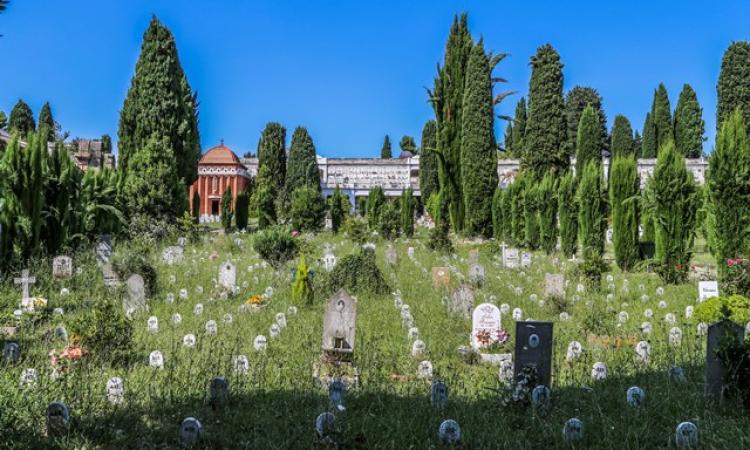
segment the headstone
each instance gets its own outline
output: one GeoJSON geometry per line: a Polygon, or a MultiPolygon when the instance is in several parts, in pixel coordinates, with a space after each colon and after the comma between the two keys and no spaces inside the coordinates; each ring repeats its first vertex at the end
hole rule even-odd
{"type": "Polygon", "coordinates": [[[32,388],[36,387],[38,380],[38,373],[36,369],[32,368],[28,368],[23,370],[20,379],[20,388],[32,388]]]}
{"type": "Polygon", "coordinates": [[[269,335],[271,338],[275,338],[279,336],[281,332],[281,329],[278,324],[274,323],[269,328],[269,335]]]}
{"type": "Polygon", "coordinates": [[[334,410],[341,411],[345,411],[345,400],[346,386],[342,381],[337,379],[330,383],[328,388],[329,402],[331,406],[334,410]]]}
{"type": "Polygon", "coordinates": [[[150,367],[158,369],[162,369],[164,364],[164,360],[163,356],[161,352],[157,350],[158,351],[152,351],[149,356],[149,363],[150,367]]]}
{"type": "Polygon", "coordinates": [[[226,404],[229,396],[229,384],[225,377],[218,376],[211,379],[209,387],[209,403],[215,410],[226,404]]]}
{"type": "Polygon", "coordinates": [[[249,361],[246,355],[240,355],[232,359],[233,363],[234,373],[238,375],[247,375],[249,371],[249,361]]]}
{"type": "Polygon", "coordinates": [[[124,398],[124,383],[122,379],[118,377],[111,377],[107,382],[106,388],[107,398],[110,403],[115,404],[119,404],[123,402],[124,398]]]}
{"type": "Polygon", "coordinates": [[[226,289],[230,290],[235,288],[236,282],[236,269],[235,265],[228,261],[220,266],[218,281],[219,285],[226,289]]]}
{"type": "Polygon", "coordinates": [[[636,344],[635,351],[638,359],[641,363],[648,364],[650,360],[651,346],[649,342],[645,341],[640,341],[636,344]]]}
{"type": "Polygon", "coordinates": [[[98,239],[95,252],[96,252],[96,258],[99,265],[104,265],[109,264],[109,260],[112,253],[111,235],[100,235],[98,239]]]}
{"type": "Polygon", "coordinates": [[[64,343],[68,343],[68,333],[66,329],[63,325],[57,325],[54,331],[55,338],[64,343]]]}
{"type": "Polygon", "coordinates": [[[36,282],[36,278],[34,276],[30,276],[30,273],[28,269],[24,269],[21,273],[21,278],[14,278],[14,284],[21,286],[22,290],[22,302],[26,300],[31,298],[30,293],[30,286],[36,282]]]}
{"type": "Polygon", "coordinates": [[[605,363],[601,362],[596,362],[592,368],[591,375],[592,379],[596,381],[600,381],[605,380],[608,376],[608,369],[605,363]]]}
{"type": "Polygon", "coordinates": [[[396,265],[398,260],[398,256],[396,251],[392,246],[388,246],[390,247],[385,251],[385,255],[386,261],[389,265],[394,266],[396,265]]]}
{"type": "Polygon", "coordinates": [[[676,383],[682,383],[686,381],[685,374],[684,376],[684,371],[681,367],[677,366],[671,366],[668,372],[668,376],[670,381],[676,383]]]}
{"type": "Polygon", "coordinates": [[[158,318],[155,316],[150,316],[147,321],[147,330],[152,333],[157,333],[159,329],[158,318]]]}
{"type": "Polygon", "coordinates": [[[411,246],[407,248],[407,256],[411,259],[413,260],[415,257],[415,251],[414,247],[411,247],[411,246]]]}
{"type": "Polygon", "coordinates": [[[570,418],[565,424],[563,430],[563,437],[564,441],[569,443],[577,441],[583,438],[584,426],[582,421],[577,418],[570,418]]]}
{"type": "Polygon", "coordinates": [[[315,422],[315,429],[317,434],[319,438],[323,439],[329,437],[335,430],[335,417],[332,413],[328,412],[324,412],[317,416],[315,422]]]}
{"type": "Polygon", "coordinates": [[[678,327],[672,327],[669,332],[669,338],[668,336],[669,344],[673,347],[677,347],[681,345],[682,337],[682,330],[678,327]]]}
{"type": "Polygon", "coordinates": [[[516,322],[516,336],[514,366],[514,379],[518,380],[526,366],[536,368],[538,383],[550,387],[551,373],[552,345],[553,333],[553,324],[550,322],[532,321],[520,322],[516,322]]]}
{"type": "Polygon", "coordinates": [[[719,296],[719,290],[717,281],[699,281],[699,301],[702,302],[710,298],[719,296]]]}
{"type": "Polygon", "coordinates": [[[331,272],[335,266],[337,261],[336,257],[333,253],[327,252],[323,257],[323,262],[324,268],[327,272],[331,272]]]}
{"type": "Polygon", "coordinates": [[[473,348],[480,350],[491,346],[498,343],[502,336],[499,334],[502,332],[501,321],[501,314],[498,307],[490,303],[483,303],[475,308],[472,315],[472,326],[471,343],[473,348]]]}
{"type": "Polygon", "coordinates": [[[551,391],[547,386],[543,385],[536,385],[532,391],[531,396],[531,401],[532,405],[535,409],[544,408],[548,406],[550,402],[551,398],[551,391]]]}
{"type": "Polygon", "coordinates": [[[327,303],[324,319],[322,346],[323,352],[330,357],[329,359],[336,361],[350,359],[354,350],[356,330],[357,304],[344,290],[339,290],[327,303]]]}
{"type": "Polygon", "coordinates": [[[505,250],[503,258],[505,267],[511,269],[517,269],[520,265],[520,261],[519,250],[515,248],[510,248],[505,250]]]}
{"type": "Polygon", "coordinates": [[[126,315],[130,317],[135,313],[147,310],[145,286],[143,278],[138,274],[133,274],[128,278],[126,283],[127,289],[127,295],[123,301],[123,307],[126,315]]]}
{"type": "Polygon", "coordinates": [[[437,287],[447,287],[450,283],[450,270],[446,267],[432,267],[432,273],[433,285],[437,287]]]}
{"type": "Polygon", "coordinates": [[[200,303],[199,303],[195,305],[193,311],[195,316],[196,315],[201,315],[203,312],[204,308],[202,304],[200,303]]]}
{"type": "Polygon", "coordinates": [[[179,438],[180,442],[183,446],[190,447],[196,444],[202,435],[203,427],[199,420],[192,417],[188,417],[182,421],[179,431],[179,438]]]}
{"type": "Polygon", "coordinates": [[[554,274],[546,273],[545,276],[545,285],[544,296],[548,298],[550,297],[557,298],[565,298],[565,287],[564,276],[561,274],[554,274]]]}
{"type": "Polygon", "coordinates": [[[498,374],[499,380],[505,383],[509,383],[512,382],[514,369],[513,368],[513,364],[512,360],[506,360],[501,362],[500,367],[498,374]]]}
{"type": "Polygon", "coordinates": [[[469,281],[473,284],[481,286],[485,280],[485,269],[483,265],[476,263],[470,264],[468,275],[469,281]]]}
{"type": "Polygon", "coordinates": [[[67,256],[58,256],[53,259],[52,266],[53,278],[71,278],[73,271],[73,262],[71,257],[67,256]]]}
{"type": "Polygon", "coordinates": [[[449,306],[449,311],[453,314],[465,317],[469,317],[473,311],[474,307],[474,293],[471,287],[465,284],[461,284],[452,294],[452,300],[449,306]]]}
{"type": "Polygon", "coordinates": [[[698,446],[699,440],[698,429],[696,425],[691,422],[682,422],[677,426],[675,434],[675,443],[677,447],[683,448],[688,447],[693,448],[698,446]]]}
{"type": "Polygon", "coordinates": [[[121,283],[117,274],[109,263],[107,263],[101,266],[103,280],[105,287],[110,289],[118,287],[121,283]]]}
{"type": "Polygon", "coordinates": [[[3,346],[3,350],[2,355],[3,357],[3,361],[10,363],[16,363],[20,358],[20,347],[18,343],[14,342],[5,342],[3,346]]]}
{"type": "Polygon", "coordinates": [[[205,328],[206,334],[210,335],[214,335],[216,334],[218,329],[217,322],[214,320],[208,320],[205,325],[205,328]]]}
{"type": "Polygon", "coordinates": [[[532,257],[531,253],[527,252],[523,252],[521,255],[521,267],[530,267],[532,262],[532,257]]]}
{"type": "Polygon", "coordinates": [[[179,263],[183,260],[183,253],[184,251],[182,246],[171,246],[164,249],[162,253],[162,259],[165,264],[169,266],[179,263]]]}
{"type": "Polygon", "coordinates": [[[68,407],[64,403],[58,402],[54,402],[48,405],[46,416],[47,420],[47,435],[51,437],[57,437],[65,435],[68,431],[70,424],[70,415],[68,407]]]}
{"type": "Polygon", "coordinates": [[[421,340],[417,339],[412,343],[411,356],[414,358],[419,358],[423,357],[426,351],[426,344],[421,340]]]}
{"type": "Polygon", "coordinates": [[[277,325],[282,329],[287,327],[287,323],[286,316],[283,312],[280,312],[276,314],[275,319],[277,325]]]}
{"type": "Polygon", "coordinates": [[[706,382],[705,387],[705,394],[707,398],[714,399],[723,399],[725,391],[725,384],[726,368],[718,357],[717,352],[722,341],[728,339],[736,339],[738,343],[744,342],[744,328],[729,320],[723,320],[711,325],[708,329],[705,377],[706,382]]]}
{"type": "Polygon", "coordinates": [[[455,420],[449,419],[444,421],[440,424],[439,431],[439,437],[442,442],[447,445],[451,445],[455,444],[460,441],[461,437],[461,430],[459,424],[455,420]]]}
{"type": "Polygon", "coordinates": [[[187,243],[187,238],[183,236],[182,236],[177,239],[177,246],[178,246],[184,249],[186,247],[187,243]]]}
{"type": "Polygon", "coordinates": [[[259,335],[255,337],[253,345],[255,350],[260,352],[261,351],[265,351],[267,347],[267,338],[263,335],[259,335]]]}
{"type": "Polygon", "coordinates": [[[448,390],[447,386],[443,381],[439,380],[432,381],[431,390],[431,403],[434,409],[443,409],[447,406],[448,398],[448,390]]]}
{"type": "Polygon", "coordinates": [[[583,348],[580,342],[576,341],[571,341],[568,346],[566,353],[566,360],[569,364],[577,360],[581,357],[583,352],[583,348]]]}
{"type": "Polygon", "coordinates": [[[628,405],[636,407],[641,406],[645,400],[645,393],[642,388],[637,386],[633,386],[628,389],[626,393],[626,398],[628,405]]]}

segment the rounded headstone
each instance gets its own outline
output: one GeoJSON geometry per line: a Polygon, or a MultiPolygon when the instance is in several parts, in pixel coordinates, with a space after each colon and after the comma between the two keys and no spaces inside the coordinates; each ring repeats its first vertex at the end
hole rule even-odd
{"type": "Polygon", "coordinates": [[[693,422],[682,422],[676,427],[675,438],[675,443],[677,447],[684,448],[698,447],[698,428],[693,422]]]}
{"type": "Polygon", "coordinates": [[[534,408],[544,408],[548,406],[550,401],[551,394],[550,389],[546,386],[542,385],[538,385],[532,390],[531,397],[531,403],[534,408]]]}
{"type": "Polygon", "coordinates": [[[315,428],[317,435],[321,438],[327,437],[332,434],[335,430],[335,417],[332,413],[328,412],[323,412],[316,417],[315,424],[315,428]]]}
{"type": "Polygon", "coordinates": [[[593,380],[599,381],[607,379],[608,374],[608,368],[604,362],[597,362],[593,365],[591,375],[593,380]]]}
{"type": "Polygon", "coordinates": [[[192,446],[196,444],[202,435],[203,427],[199,420],[192,417],[188,417],[182,421],[179,431],[179,437],[180,443],[184,446],[192,446]]]}
{"type": "Polygon", "coordinates": [[[450,445],[454,444],[460,441],[461,435],[461,430],[459,424],[455,420],[449,419],[444,421],[440,424],[439,431],[439,437],[441,441],[445,444],[450,445]]]}
{"type": "Polygon", "coordinates": [[[193,348],[196,344],[196,338],[194,334],[186,334],[183,338],[183,346],[184,346],[188,348],[193,348]]]}
{"type": "Polygon", "coordinates": [[[628,405],[633,406],[641,406],[645,399],[645,393],[643,389],[637,386],[631,386],[626,392],[626,398],[628,405]]]}
{"type": "Polygon", "coordinates": [[[164,359],[162,354],[160,351],[156,350],[157,351],[152,351],[149,356],[149,363],[150,367],[158,369],[162,369],[164,364],[164,359]]]}
{"type": "Polygon", "coordinates": [[[572,418],[567,420],[564,426],[563,431],[563,437],[564,441],[569,443],[577,441],[583,438],[584,428],[584,424],[580,419],[576,418],[572,418]]]}
{"type": "Polygon", "coordinates": [[[267,347],[267,338],[263,335],[259,335],[255,337],[253,345],[254,345],[254,349],[257,351],[265,351],[267,347]]]}
{"type": "Polygon", "coordinates": [[[115,404],[119,404],[123,402],[124,398],[124,383],[122,379],[118,377],[112,377],[107,381],[106,390],[107,398],[110,403],[115,404]]]}

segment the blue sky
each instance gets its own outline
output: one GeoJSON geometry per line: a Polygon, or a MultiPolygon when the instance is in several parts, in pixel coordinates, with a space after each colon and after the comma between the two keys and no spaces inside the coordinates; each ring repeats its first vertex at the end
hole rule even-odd
{"type": "MultiPolygon", "coordinates": [[[[707,133],[706,151],[710,151],[714,141],[716,86],[723,51],[732,41],[750,39],[750,3],[739,1],[710,2],[690,1],[569,2],[523,1],[257,1],[99,0],[55,1],[13,0],[7,12],[0,16],[0,108],[8,113],[19,97],[27,101],[37,114],[45,99],[51,102],[56,119],[74,136],[95,137],[107,132],[116,139],[118,116],[137,60],[141,37],[153,13],[175,33],[182,64],[200,101],[200,129],[204,150],[222,140],[240,154],[255,149],[261,131],[267,121],[279,121],[287,127],[289,139],[296,125],[308,126],[321,156],[377,156],[385,133],[396,143],[404,133],[419,139],[423,123],[433,116],[423,87],[431,86],[454,12],[469,11],[471,30],[475,38],[484,37],[486,49],[512,54],[494,72],[510,81],[502,88],[520,92],[499,106],[498,113],[511,114],[518,95],[526,95],[530,73],[528,62],[537,47],[549,41],[560,53],[564,64],[565,90],[577,85],[595,86],[603,97],[610,124],[616,114],[624,114],[640,129],[658,82],[666,83],[673,109],[683,83],[692,84],[703,107],[707,133]]],[[[505,124],[497,124],[499,139],[505,124]]]]}

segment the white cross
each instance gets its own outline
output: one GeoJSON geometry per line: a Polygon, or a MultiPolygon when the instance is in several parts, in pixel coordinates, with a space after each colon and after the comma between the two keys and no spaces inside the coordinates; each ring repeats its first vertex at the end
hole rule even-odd
{"type": "Polygon", "coordinates": [[[14,278],[14,284],[18,285],[22,285],[23,295],[22,299],[26,299],[30,298],[29,295],[29,285],[33,284],[37,281],[34,276],[29,276],[29,269],[24,269],[21,273],[21,278],[14,278]]]}
{"type": "Polygon", "coordinates": [[[505,266],[505,253],[507,245],[504,241],[500,244],[500,245],[502,252],[502,262],[504,268],[505,266]]]}

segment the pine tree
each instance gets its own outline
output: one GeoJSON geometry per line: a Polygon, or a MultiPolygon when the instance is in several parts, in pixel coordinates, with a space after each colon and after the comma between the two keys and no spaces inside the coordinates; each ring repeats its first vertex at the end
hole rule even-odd
{"type": "Polygon", "coordinates": [[[492,237],[492,194],[498,185],[497,162],[496,152],[493,143],[493,104],[490,62],[481,40],[472,49],[467,67],[463,106],[462,125],[461,169],[465,210],[465,222],[466,232],[471,236],[492,237]]]}
{"type": "Polygon", "coordinates": [[[695,92],[689,84],[685,84],[680,94],[675,111],[674,120],[674,139],[677,150],[688,158],[699,158],[703,152],[703,145],[705,128],[705,124],[702,118],[702,111],[695,92]]]}
{"type": "Polygon", "coordinates": [[[524,141],[526,130],[527,115],[526,106],[526,101],[523,96],[518,102],[515,109],[514,118],[513,123],[512,121],[513,128],[511,136],[512,138],[512,142],[513,158],[523,158],[525,147],[524,141]]]}
{"type": "Polygon", "coordinates": [[[391,159],[392,157],[392,152],[390,139],[388,135],[386,135],[384,139],[384,141],[381,148],[380,157],[382,159],[391,159]]]}
{"type": "Polygon", "coordinates": [[[380,186],[376,186],[370,190],[367,198],[366,211],[366,216],[369,228],[372,230],[377,230],[378,228],[382,208],[386,201],[385,195],[382,188],[380,186]]]}
{"type": "Polygon", "coordinates": [[[304,127],[298,127],[294,132],[287,163],[286,184],[286,188],[287,192],[293,192],[300,187],[310,187],[320,191],[321,187],[320,175],[317,164],[316,153],[315,147],[312,139],[304,127]]]}
{"type": "Polygon", "coordinates": [[[725,260],[747,255],[750,244],[750,230],[747,225],[750,220],[750,205],[747,201],[750,196],[750,143],[747,137],[742,110],[738,107],[734,113],[725,120],[717,137],[715,149],[709,161],[707,181],[709,199],[713,213],[719,220],[715,220],[715,246],[713,252],[722,273],[726,267],[725,260]]]}
{"type": "Polygon", "coordinates": [[[243,191],[238,193],[235,202],[235,223],[237,230],[247,230],[248,226],[249,212],[249,199],[247,191],[243,191]]]}
{"type": "Polygon", "coordinates": [[[656,158],[657,148],[657,135],[656,128],[653,122],[651,113],[649,112],[646,116],[643,128],[643,132],[641,152],[640,158],[656,158]]]}
{"type": "Polygon", "coordinates": [[[636,148],[632,128],[629,120],[624,115],[617,115],[614,120],[611,134],[610,151],[612,160],[617,157],[624,157],[631,156],[635,157],[639,149],[636,148]]]}
{"type": "Polygon", "coordinates": [[[40,112],[37,124],[38,128],[38,131],[46,130],[47,136],[47,141],[54,141],[55,139],[56,125],[52,115],[51,108],[49,102],[45,102],[40,112]]]}
{"type": "Polygon", "coordinates": [[[631,270],[639,257],[639,235],[638,228],[639,222],[637,204],[637,199],[639,194],[640,184],[636,162],[632,155],[614,157],[611,167],[609,196],[612,214],[613,245],[617,264],[624,271],[631,270]]]}
{"type": "Polygon", "coordinates": [[[531,180],[527,180],[524,186],[523,199],[524,211],[523,209],[524,232],[524,243],[527,248],[534,250],[540,247],[539,211],[539,191],[537,185],[531,180]]]}
{"type": "Polygon", "coordinates": [[[539,48],[531,60],[532,72],[529,91],[528,116],[525,135],[523,167],[527,168],[539,176],[550,171],[556,174],[562,173],[568,168],[570,162],[566,148],[566,124],[563,94],[563,82],[562,65],[559,55],[551,45],[547,44],[539,48]]]}
{"type": "Polygon", "coordinates": [[[665,282],[674,283],[684,281],[688,272],[695,232],[695,222],[698,204],[697,189],[691,172],[687,170],[684,159],[676,150],[673,141],[668,142],[660,149],[653,175],[654,201],[653,205],[656,249],[655,259],[660,262],[659,273],[665,282]]]}
{"type": "Polygon", "coordinates": [[[584,169],[589,162],[595,162],[601,165],[601,154],[603,147],[601,128],[597,114],[591,106],[587,106],[584,110],[581,116],[577,134],[576,159],[576,174],[582,174],[584,169]]]}
{"type": "Polygon", "coordinates": [[[408,237],[412,237],[414,233],[414,210],[415,202],[413,196],[413,189],[410,187],[403,191],[400,203],[401,225],[401,229],[404,235],[408,237]]]}
{"type": "Polygon", "coordinates": [[[265,127],[262,133],[258,147],[258,163],[259,171],[262,167],[266,167],[271,177],[268,181],[270,182],[276,196],[284,189],[287,178],[286,132],[286,130],[281,124],[274,122],[270,122],[265,127]]]}
{"type": "Polygon", "coordinates": [[[24,101],[19,99],[11,111],[8,126],[8,131],[11,133],[18,133],[22,138],[35,131],[36,126],[31,109],[24,101]]]}
{"type": "Polygon", "coordinates": [[[438,166],[437,157],[435,153],[437,145],[436,137],[437,129],[435,120],[430,120],[424,126],[422,130],[421,143],[419,177],[421,198],[425,201],[430,198],[432,194],[439,192],[438,166]]]}
{"type": "Polygon", "coordinates": [[[577,246],[578,224],[578,205],[576,197],[577,188],[575,179],[572,172],[567,172],[560,180],[558,190],[558,207],[559,229],[561,244],[561,249],[564,255],[569,258],[576,254],[577,246]]]}
{"type": "Polygon", "coordinates": [[[582,252],[585,259],[600,258],[604,254],[605,235],[607,227],[607,217],[606,192],[604,187],[601,164],[591,161],[585,166],[581,175],[577,193],[578,213],[578,234],[582,252]]]}
{"type": "Polygon", "coordinates": [[[568,92],[565,98],[565,110],[567,129],[568,155],[571,156],[576,153],[579,122],[584,111],[587,106],[591,106],[596,113],[600,127],[600,139],[604,144],[601,150],[607,150],[609,138],[606,127],[606,115],[602,106],[602,99],[596,89],[590,87],[576,86],[568,92]]]}
{"type": "Polygon", "coordinates": [[[656,130],[656,138],[657,148],[661,148],[668,141],[673,140],[674,136],[673,124],[671,114],[671,108],[667,91],[662,82],[655,91],[651,115],[652,123],[656,130]]]}
{"type": "Polygon", "coordinates": [[[231,187],[228,187],[224,192],[222,196],[221,203],[221,221],[223,229],[228,233],[231,229],[232,221],[233,217],[232,206],[232,197],[233,195],[231,187]]]}
{"type": "Polygon", "coordinates": [[[153,136],[158,136],[162,148],[171,150],[171,160],[162,159],[161,163],[175,165],[177,178],[187,185],[192,184],[197,177],[197,165],[201,152],[197,110],[198,102],[188,83],[186,76],[182,69],[173,35],[166,27],[153,17],[144,35],[140,54],[126,99],[121,110],[118,135],[118,163],[120,170],[127,174],[131,168],[131,159],[151,142],[153,136]]]}
{"type": "Polygon", "coordinates": [[[558,241],[557,226],[558,205],[557,204],[557,180],[550,174],[546,174],[538,185],[538,205],[540,244],[541,248],[548,254],[552,254],[555,250],[558,241]]]}
{"type": "Polygon", "coordinates": [[[399,142],[399,146],[402,152],[408,152],[413,155],[417,155],[417,147],[414,138],[408,135],[404,135],[399,142]]]}
{"type": "Polygon", "coordinates": [[[750,69],[750,42],[739,41],[733,43],[728,47],[723,56],[717,87],[716,128],[717,132],[721,129],[723,122],[727,120],[736,108],[740,108],[746,128],[750,127],[750,69]]]}

